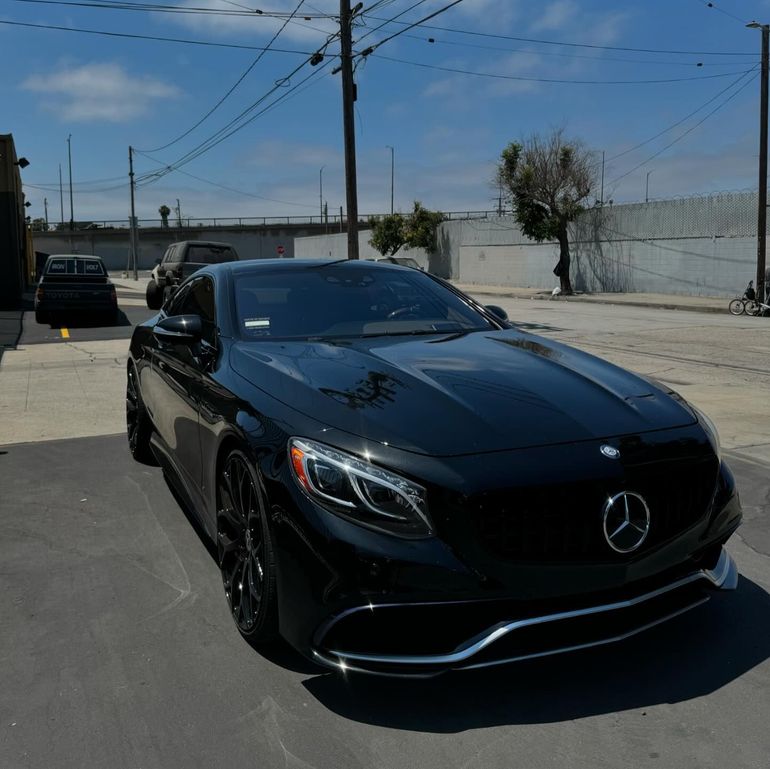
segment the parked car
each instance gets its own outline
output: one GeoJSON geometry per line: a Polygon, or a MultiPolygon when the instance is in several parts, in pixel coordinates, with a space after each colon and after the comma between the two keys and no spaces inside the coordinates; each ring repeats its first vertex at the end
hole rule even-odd
{"type": "Polygon", "coordinates": [[[168,288],[178,286],[180,282],[204,266],[239,260],[239,258],[233,246],[225,243],[206,241],[180,241],[168,247],[163,257],[156,265],[151,274],[151,278],[146,289],[146,301],[149,309],[158,310],[169,294],[168,288]]]}
{"type": "Polygon", "coordinates": [[[565,652],[627,638],[704,602],[712,590],[736,588],[737,567],[723,546],[742,520],[734,478],[721,456],[713,423],[669,388],[557,342],[522,331],[506,321],[500,308],[489,309],[428,273],[362,261],[268,260],[206,266],[185,282],[160,314],[134,329],[127,371],[127,421],[129,448],[136,459],[159,462],[216,546],[226,599],[239,632],[252,644],[266,643],[279,633],[310,659],[337,670],[421,676],[565,652]]]}
{"type": "Polygon", "coordinates": [[[102,318],[107,322],[113,323],[117,320],[118,308],[116,290],[100,257],[75,254],[49,255],[46,261],[40,277],[34,299],[35,316],[37,323],[49,323],[53,318],[76,313],[81,313],[102,318]]]}

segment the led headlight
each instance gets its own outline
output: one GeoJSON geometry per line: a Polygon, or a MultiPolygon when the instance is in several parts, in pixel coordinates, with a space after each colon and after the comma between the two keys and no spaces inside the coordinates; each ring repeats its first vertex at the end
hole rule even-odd
{"type": "Polygon", "coordinates": [[[417,538],[430,536],[433,532],[427,513],[426,492],[424,488],[396,474],[328,446],[307,439],[291,438],[288,443],[290,466],[297,481],[307,494],[326,509],[360,524],[402,537],[417,538]]]}

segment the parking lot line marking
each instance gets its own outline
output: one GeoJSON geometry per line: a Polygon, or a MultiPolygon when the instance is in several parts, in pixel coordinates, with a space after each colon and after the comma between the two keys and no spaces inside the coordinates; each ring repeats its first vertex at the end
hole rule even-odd
{"type": "Polygon", "coordinates": [[[61,327],[60,329],[61,337],[67,340],[70,336],[68,329],[65,327],[61,327]]]}

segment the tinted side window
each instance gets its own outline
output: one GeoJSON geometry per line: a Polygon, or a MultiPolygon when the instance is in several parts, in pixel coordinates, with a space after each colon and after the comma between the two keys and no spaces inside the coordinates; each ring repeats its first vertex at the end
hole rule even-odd
{"type": "Polygon", "coordinates": [[[162,261],[163,264],[167,264],[174,261],[174,257],[176,253],[177,247],[175,246],[170,246],[166,251],[162,261]]]}
{"type": "Polygon", "coordinates": [[[190,285],[186,285],[175,294],[164,308],[165,313],[169,316],[184,314],[182,308],[185,298],[189,292],[190,288],[190,285]]]}
{"type": "Polygon", "coordinates": [[[201,264],[215,264],[238,260],[235,252],[229,246],[200,245],[194,244],[189,244],[185,259],[186,262],[201,264]]]}
{"type": "MultiPolygon", "coordinates": [[[[216,341],[216,326],[213,282],[208,276],[191,282],[189,289],[180,299],[179,308],[173,314],[194,314],[200,316],[203,322],[203,339],[213,346],[216,341]]],[[[177,306],[176,297],[173,306],[177,306]]]]}

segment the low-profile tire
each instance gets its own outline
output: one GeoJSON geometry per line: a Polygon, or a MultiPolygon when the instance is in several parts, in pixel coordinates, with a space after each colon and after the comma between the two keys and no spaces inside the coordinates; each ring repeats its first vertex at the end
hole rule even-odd
{"type": "Polygon", "coordinates": [[[126,414],[127,434],[130,452],[135,460],[144,464],[156,464],[151,448],[150,441],[153,429],[151,420],[142,399],[138,379],[136,367],[132,363],[129,367],[127,373],[126,402],[126,414]]]}
{"type": "Polygon", "coordinates": [[[748,315],[755,316],[759,315],[760,309],[760,305],[757,301],[751,300],[745,303],[745,311],[748,315]]]}
{"type": "Polygon", "coordinates": [[[151,279],[148,284],[146,290],[146,303],[149,309],[154,310],[158,310],[161,308],[163,301],[163,290],[157,283],[155,279],[151,279]]]}
{"type": "Polygon", "coordinates": [[[49,324],[49,315],[43,311],[35,310],[35,319],[37,323],[45,325],[49,324]]]}
{"type": "Polygon", "coordinates": [[[252,645],[259,646],[275,641],[278,635],[277,593],[275,559],[269,522],[267,500],[251,461],[242,451],[234,450],[229,453],[220,467],[217,480],[217,543],[218,557],[226,598],[234,621],[243,638],[252,645]]]}
{"type": "Polygon", "coordinates": [[[736,316],[742,315],[745,310],[745,305],[743,300],[737,298],[732,300],[729,304],[729,309],[730,313],[736,316]]]}

